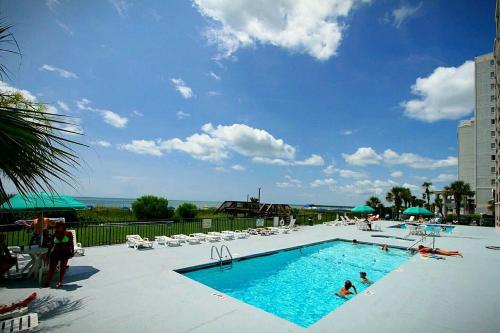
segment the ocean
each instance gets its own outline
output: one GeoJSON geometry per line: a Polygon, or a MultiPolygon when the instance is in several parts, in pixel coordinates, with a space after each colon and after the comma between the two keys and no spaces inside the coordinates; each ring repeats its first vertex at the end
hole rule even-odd
{"type": "MultiPolygon", "coordinates": [[[[92,197],[75,197],[75,199],[87,205],[97,207],[95,206],[106,207],[131,207],[135,199],[131,198],[114,198],[92,197]]],[[[214,207],[216,208],[220,206],[223,202],[211,201],[204,201],[182,200],[169,200],[169,206],[175,208],[185,202],[191,203],[195,204],[198,208],[204,208],[208,207],[210,208],[214,207]]]]}

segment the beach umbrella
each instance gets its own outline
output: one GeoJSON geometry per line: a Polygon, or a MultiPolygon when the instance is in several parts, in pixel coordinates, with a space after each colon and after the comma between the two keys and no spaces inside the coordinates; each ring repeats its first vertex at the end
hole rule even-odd
{"type": "Polygon", "coordinates": [[[0,211],[6,212],[21,211],[60,211],[78,209],[85,209],[86,205],[69,196],[65,195],[53,194],[43,192],[39,193],[30,193],[25,196],[18,194],[11,198],[0,206],[0,211]]]}
{"type": "Polygon", "coordinates": [[[403,214],[408,215],[433,215],[433,213],[427,209],[422,207],[410,207],[403,211],[403,214]]]}
{"type": "Polygon", "coordinates": [[[360,205],[362,206],[356,206],[350,210],[352,211],[350,212],[361,213],[370,213],[374,212],[374,209],[372,207],[364,205],[360,205]]]}

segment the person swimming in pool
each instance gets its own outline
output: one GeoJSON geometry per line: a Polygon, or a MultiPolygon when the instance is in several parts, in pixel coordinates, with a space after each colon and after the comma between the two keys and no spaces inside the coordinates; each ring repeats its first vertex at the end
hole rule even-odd
{"type": "Polygon", "coordinates": [[[335,294],[340,297],[347,299],[347,295],[357,294],[357,292],[356,288],[352,283],[350,280],[346,280],[344,286],[335,294]],[[353,287],[354,293],[349,290],[353,287]]]}
{"type": "Polygon", "coordinates": [[[373,283],[372,281],[367,278],[367,273],[365,272],[360,272],[360,275],[361,283],[367,284],[369,285],[373,283]]]}
{"type": "Polygon", "coordinates": [[[359,244],[357,240],[355,239],[352,240],[352,245],[358,245],[359,244]]]}
{"type": "Polygon", "coordinates": [[[387,244],[383,244],[381,247],[381,250],[387,252],[389,251],[388,245],[387,244]]]}
{"type": "Polygon", "coordinates": [[[437,254],[447,256],[458,256],[463,257],[463,255],[458,251],[448,251],[437,248],[433,249],[433,248],[422,246],[424,245],[419,245],[418,248],[418,252],[421,254],[437,254]]]}

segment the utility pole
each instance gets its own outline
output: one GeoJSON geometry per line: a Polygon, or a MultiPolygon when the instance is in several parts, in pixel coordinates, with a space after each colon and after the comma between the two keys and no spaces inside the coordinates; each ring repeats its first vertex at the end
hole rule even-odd
{"type": "Polygon", "coordinates": [[[258,201],[260,204],[261,198],[261,189],[259,186],[258,191],[258,201]]]}

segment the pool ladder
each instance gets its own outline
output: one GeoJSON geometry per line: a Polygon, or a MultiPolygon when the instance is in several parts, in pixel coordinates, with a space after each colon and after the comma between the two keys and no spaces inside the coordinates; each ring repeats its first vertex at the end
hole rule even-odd
{"type": "Polygon", "coordinates": [[[221,270],[227,269],[231,269],[233,265],[233,258],[231,253],[229,249],[225,244],[220,247],[220,251],[215,245],[211,247],[211,258],[212,260],[217,259],[219,260],[219,265],[221,270]],[[227,255],[223,256],[224,252],[224,248],[226,250],[226,254],[227,255]],[[214,249],[217,256],[217,257],[214,258],[214,249]]]}

